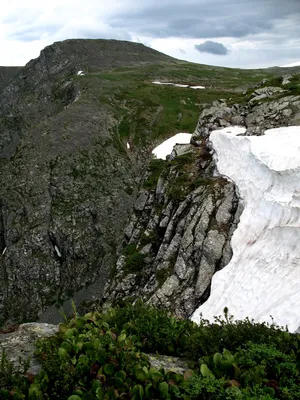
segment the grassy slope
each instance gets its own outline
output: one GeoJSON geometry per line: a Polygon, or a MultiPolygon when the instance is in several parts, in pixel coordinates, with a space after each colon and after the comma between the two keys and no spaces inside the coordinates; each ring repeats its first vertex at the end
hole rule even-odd
{"type": "Polygon", "coordinates": [[[229,104],[245,101],[245,97],[242,93],[250,87],[253,87],[264,78],[272,78],[276,76],[267,70],[249,70],[233,69],[201,65],[179,61],[177,63],[112,69],[101,72],[96,72],[75,78],[80,86],[83,96],[79,101],[94,101],[100,103],[105,103],[112,108],[114,116],[120,123],[119,128],[119,133],[122,139],[137,145],[154,144],[160,139],[170,136],[178,132],[193,132],[202,109],[213,101],[222,98],[226,99],[229,104]],[[157,81],[206,86],[206,90],[197,90],[167,86],[153,85],[152,81],[157,81]]]}

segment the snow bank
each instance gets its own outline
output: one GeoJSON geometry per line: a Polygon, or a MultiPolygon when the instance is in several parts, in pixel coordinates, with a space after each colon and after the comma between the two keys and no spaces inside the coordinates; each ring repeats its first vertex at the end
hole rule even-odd
{"type": "Polygon", "coordinates": [[[233,251],[233,256],[229,264],[213,276],[211,294],[208,300],[193,314],[192,319],[197,322],[201,312],[203,317],[212,320],[213,316],[223,314],[223,308],[228,307],[230,313],[237,319],[249,317],[259,321],[271,321],[270,315],[279,326],[288,325],[290,331],[295,331],[300,325],[299,305],[300,301],[300,126],[296,127],[279,128],[266,131],[264,136],[237,136],[243,128],[227,128],[211,133],[210,139],[216,152],[217,167],[220,173],[227,176],[235,182],[239,190],[244,207],[238,227],[234,233],[231,243],[233,251]]]}
{"type": "Polygon", "coordinates": [[[156,157],[157,158],[163,159],[165,160],[167,156],[171,154],[173,147],[177,144],[186,144],[190,143],[190,140],[192,135],[187,133],[179,133],[168,139],[154,149],[152,152],[156,157]]]}
{"type": "Polygon", "coordinates": [[[176,87],[186,88],[197,89],[205,89],[205,87],[203,86],[192,86],[185,84],[172,83],[156,81],[153,81],[152,84],[161,85],[170,85],[176,87]]]}

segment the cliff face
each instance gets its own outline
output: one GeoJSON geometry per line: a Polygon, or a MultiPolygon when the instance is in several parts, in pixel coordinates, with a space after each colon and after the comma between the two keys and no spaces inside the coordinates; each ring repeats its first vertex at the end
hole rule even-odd
{"type": "Polygon", "coordinates": [[[215,272],[223,268],[229,261],[231,257],[230,239],[238,221],[239,214],[238,199],[234,185],[223,178],[213,176],[214,164],[206,146],[195,148],[194,146],[177,146],[177,151],[184,153],[170,161],[154,160],[150,166],[150,170],[144,184],[144,188],[140,192],[129,224],[125,230],[123,254],[118,259],[114,279],[108,282],[103,301],[111,303],[128,298],[138,298],[160,307],[166,308],[181,316],[189,317],[195,309],[209,297],[211,279],[215,272]]]}
{"type": "MultiPolygon", "coordinates": [[[[100,296],[109,271],[115,261],[116,248],[120,239],[134,199],[136,179],[140,171],[133,151],[129,154],[118,134],[117,123],[110,104],[100,103],[96,96],[84,97],[85,85],[75,76],[79,70],[92,71],[107,67],[165,61],[170,58],[143,46],[126,42],[106,41],[78,41],[74,40],[52,45],[43,50],[39,58],[28,63],[0,93],[0,310],[0,322],[6,320],[33,320],[50,304],[67,298],[87,285],[93,283],[95,292],[100,296]]],[[[101,81],[96,94],[101,93],[101,81]]],[[[150,153],[144,152],[145,161],[150,153]]]]}

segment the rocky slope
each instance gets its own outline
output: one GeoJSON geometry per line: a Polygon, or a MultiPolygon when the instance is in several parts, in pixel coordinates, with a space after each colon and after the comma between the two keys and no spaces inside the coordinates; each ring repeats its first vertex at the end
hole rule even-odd
{"type": "MultiPolygon", "coordinates": [[[[30,62],[5,86],[0,95],[0,282],[0,322],[8,319],[19,320],[36,319],[38,315],[47,305],[68,297],[91,282],[101,292],[108,271],[115,260],[115,250],[133,202],[135,180],[139,171],[133,152],[129,155],[117,132],[117,122],[109,105],[81,97],[81,82],[76,81],[76,72],[83,69],[87,72],[106,67],[148,63],[171,62],[170,58],[143,46],[126,42],[106,41],[79,41],[73,40],[55,44],[44,49],[39,58],[30,62]]],[[[101,81],[97,90],[101,91],[101,81]]]]}

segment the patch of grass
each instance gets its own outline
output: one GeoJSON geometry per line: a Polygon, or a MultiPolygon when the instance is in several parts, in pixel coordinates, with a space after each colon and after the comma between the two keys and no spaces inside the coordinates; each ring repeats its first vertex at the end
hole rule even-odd
{"type": "Polygon", "coordinates": [[[143,187],[148,190],[152,190],[155,189],[159,178],[164,171],[167,164],[166,161],[159,159],[152,159],[150,162],[148,170],[149,174],[145,182],[144,181],[143,187]]]}

